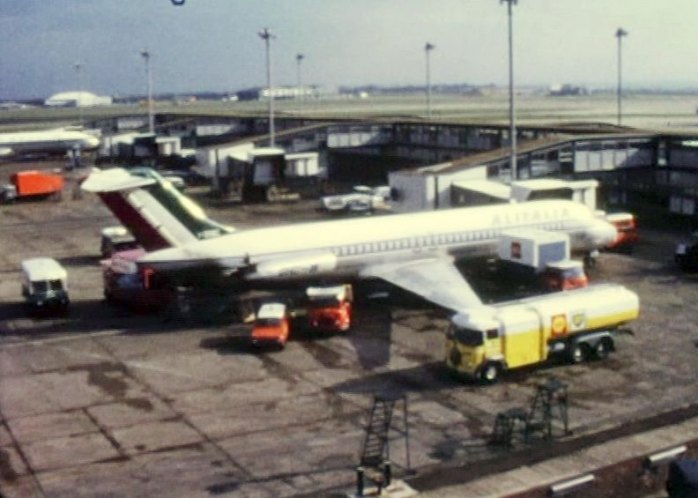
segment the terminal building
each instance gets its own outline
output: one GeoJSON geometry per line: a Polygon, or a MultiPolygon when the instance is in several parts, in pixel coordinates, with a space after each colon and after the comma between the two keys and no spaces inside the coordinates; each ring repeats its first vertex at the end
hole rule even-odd
{"type": "MultiPolygon", "coordinates": [[[[313,171],[320,171],[327,180],[345,183],[390,184],[396,196],[396,208],[403,211],[439,209],[471,202],[473,198],[472,182],[497,181],[507,184],[511,181],[509,137],[509,126],[442,122],[436,123],[405,119],[399,120],[316,119],[294,116],[276,118],[276,146],[283,148],[287,154],[317,153],[317,159],[313,158],[313,171]]],[[[601,208],[620,206],[631,208],[641,207],[693,217],[698,213],[698,133],[643,131],[603,124],[582,124],[553,126],[520,126],[517,130],[517,179],[556,178],[571,180],[595,180],[599,182],[599,203],[601,208]]],[[[156,115],[158,137],[178,137],[182,146],[160,139],[160,150],[184,150],[191,156],[196,156],[199,167],[208,172],[225,172],[240,147],[266,147],[269,142],[267,117],[186,115],[170,114],[156,115]]],[[[94,125],[114,134],[133,133],[127,115],[94,125]]],[[[111,147],[104,155],[113,158],[115,148],[111,147]]],[[[131,126],[143,125],[135,118],[131,118],[131,126]]],[[[212,181],[214,187],[222,181],[219,177],[212,181]]],[[[152,153],[154,161],[158,147],[152,153]]]]}

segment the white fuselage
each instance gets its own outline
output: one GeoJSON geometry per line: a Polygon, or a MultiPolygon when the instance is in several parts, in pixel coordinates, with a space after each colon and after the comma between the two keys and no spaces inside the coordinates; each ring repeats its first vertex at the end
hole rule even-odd
{"type": "Polygon", "coordinates": [[[4,133],[0,133],[0,148],[4,148],[11,149],[13,153],[39,152],[62,152],[78,148],[82,150],[88,150],[96,148],[99,144],[99,139],[96,137],[87,133],[75,130],[54,129],[50,130],[4,133]]]}
{"type": "Polygon", "coordinates": [[[275,279],[308,276],[359,275],[365,266],[429,258],[447,257],[457,259],[496,253],[497,242],[501,232],[512,228],[527,227],[569,233],[572,251],[592,251],[612,241],[617,233],[613,226],[597,218],[586,206],[567,200],[546,200],[526,203],[452,209],[429,212],[335,221],[306,223],[246,230],[151,253],[141,260],[142,264],[162,269],[193,268],[207,261],[223,268],[252,268],[244,274],[247,279],[275,279]]]}

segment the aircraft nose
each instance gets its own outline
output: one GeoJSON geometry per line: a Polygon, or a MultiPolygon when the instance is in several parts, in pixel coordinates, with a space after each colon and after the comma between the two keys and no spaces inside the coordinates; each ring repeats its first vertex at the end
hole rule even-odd
{"type": "Polygon", "coordinates": [[[602,247],[610,244],[617,238],[617,230],[615,226],[605,221],[600,220],[588,231],[588,236],[593,245],[597,247],[602,247]]]}

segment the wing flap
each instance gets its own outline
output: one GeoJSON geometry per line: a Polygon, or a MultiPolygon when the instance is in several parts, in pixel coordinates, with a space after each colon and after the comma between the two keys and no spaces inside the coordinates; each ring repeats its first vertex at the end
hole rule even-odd
{"type": "Polygon", "coordinates": [[[451,261],[440,259],[427,259],[416,261],[370,265],[362,270],[361,276],[380,278],[422,297],[427,300],[446,308],[459,311],[482,305],[481,300],[451,261]]]}

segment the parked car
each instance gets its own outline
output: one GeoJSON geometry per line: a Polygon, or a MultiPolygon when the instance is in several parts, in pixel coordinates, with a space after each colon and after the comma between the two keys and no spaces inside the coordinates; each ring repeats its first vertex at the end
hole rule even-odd
{"type": "Polygon", "coordinates": [[[327,196],[322,197],[321,201],[323,209],[332,212],[346,211],[355,212],[369,212],[378,209],[390,209],[391,191],[389,186],[370,187],[363,185],[354,186],[354,191],[350,193],[327,196]]]}
{"type": "Polygon", "coordinates": [[[253,346],[259,346],[272,345],[283,348],[288,340],[290,332],[290,319],[286,304],[278,302],[266,303],[261,305],[256,315],[251,336],[251,342],[253,346]]]}

